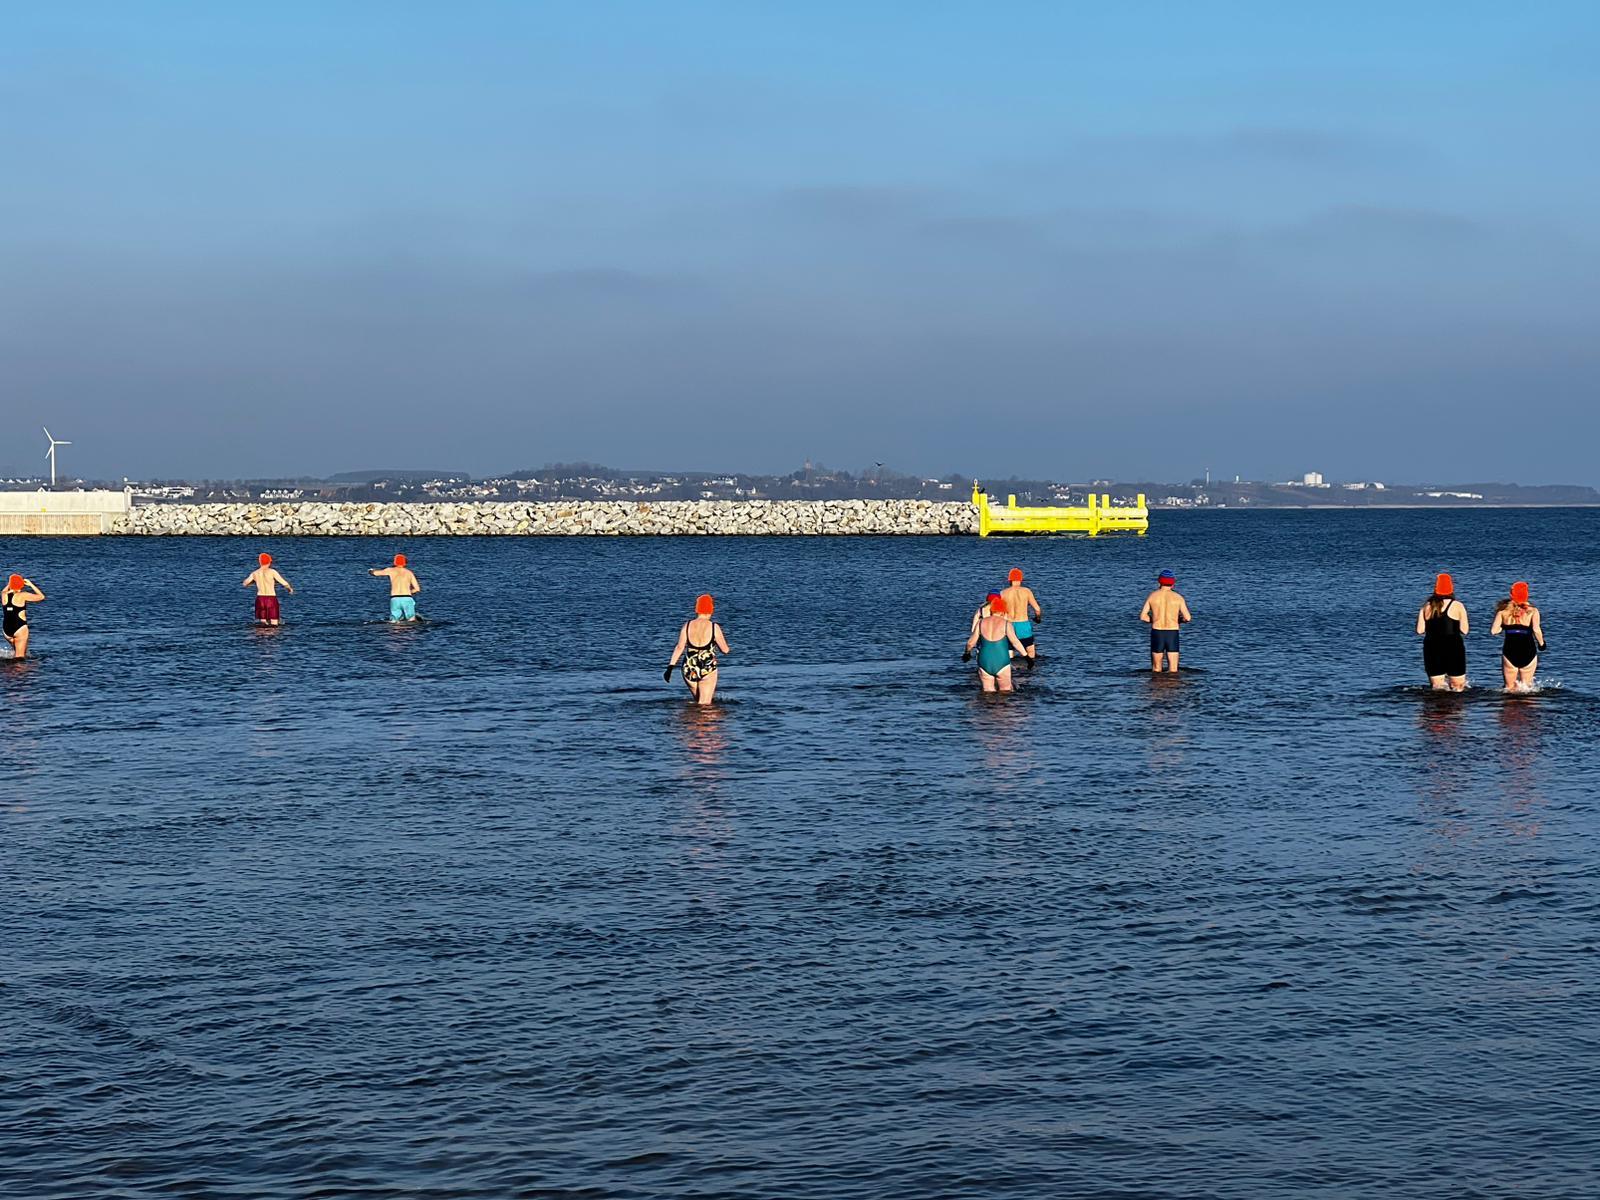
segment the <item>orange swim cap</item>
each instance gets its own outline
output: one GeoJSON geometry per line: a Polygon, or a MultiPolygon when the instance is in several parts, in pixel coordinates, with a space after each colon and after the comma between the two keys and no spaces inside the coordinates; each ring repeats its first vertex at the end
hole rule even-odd
{"type": "Polygon", "coordinates": [[[405,554],[395,554],[393,561],[393,565],[396,567],[405,567],[407,564],[407,560],[405,554]]]}
{"type": "Polygon", "coordinates": [[[1005,602],[1003,597],[998,593],[990,593],[986,598],[985,603],[997,612],[1003,612],[1005,609],[1005,602]]]}
{"type": "Polygon", "coordinates": [[[1511,586],[1510,597],[1513,602],[1520,605],[1527,603],[1529,598],[1529,586],[1526,582],[1518,581],[1511,586]]]}
{"type": "Polygon", "coordinates": [[[12,574],[9,578],[7,585],[7,591],[18,591],[22,589],[25,583],[24,578],[18,574],[12,574]]]}
{"type": "Polygon", "coordinates": [[[714,612],[714,598],[709,594],[703,594],[697,597],[695,604],[695,610],[697,615],[708,616],[714,612]]]}
{"type": "Polygon", "coordinates": [[[273,561],[271,555],[264,552],[258,555],[258,561],[261,566],[270,565],[273,561]]]}
{"type": "Polygon", "coordinates": [[[1007,576],[1010,583],[1021,583],[1024,577],[1022,570],[1019,568],[1012,568],[1007,576]]]}
{"type": "Polygon", "coordinates": [[[1453,596],[1453,579],[1449,573],[1441,573],[1437,575],[1434,590],[1435,594],[1441,596],[1453,596]]]}

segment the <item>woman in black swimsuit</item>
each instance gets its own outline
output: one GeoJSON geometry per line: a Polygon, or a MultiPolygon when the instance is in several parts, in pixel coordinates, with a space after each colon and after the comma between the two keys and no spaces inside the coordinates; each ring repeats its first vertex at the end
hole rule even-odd
{"type": "Polygon", "coordinates": [[[683,660],[682,678],[698,705],[709,705],[713,701],[718,680],[717,650],[725,654],[730,652],[721,627],[712,619],[714,600],[708,593],[697,597],[695,618],[683,625],[664,676],[668,681],[681,656],[683,660]]]}
{"type": "Polygon", "coordinates": [[[29,603],[43,601],[46,597],[32,582],[17,574],[12,574],[4,588],[0,590],[0,630],[13,649],[14,659],[25,659],[29,638],[29,631],[26,607],[29,603]]]}
{"type": "Polygon", "coordinates": [[[1520,581],[1511,586],[1509,598],[1498,604],[1490,635],[1503,635],[1502,663],[1505,684],[1507,691],[1527,691],[1533,688],[1537,667],[1538,655],[1546,649],[1539,610],[1528,603],[1529,585],[1520,581]]]}
{"type": "Polygon", "coordinates": [[[1466,688],[1466,656],[1464,636],[1470,630],[1465,606],[1454,597],[1453,580],[1447,572],[1437,575],[1433,593],[1419,611],[1416,624],[1416,633],[1423,637],[1423,655],[1425,671],[1433,689],[1461,691],[1466,688]]]}

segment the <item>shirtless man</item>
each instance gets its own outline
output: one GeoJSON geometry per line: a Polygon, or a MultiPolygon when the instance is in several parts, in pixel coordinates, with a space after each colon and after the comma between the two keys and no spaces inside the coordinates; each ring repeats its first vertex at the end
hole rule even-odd
{"type": "Polygon", "coordinates": [[[414,596],[422,590],[416,576],[407,566],[406,555],[396,554],[391,567],[370,570],[369,574],[376,577],[388,577],[390,585],[390,605],[389,618],[392,623],[418,620],[414,596]]]}
{"type": "Polygon", "coordinates": [[[1147,597],[1140,615],[1140,620],[1151,625],[1150,644],[1153,672],[1161,673],[1163,654],[1166,658],[1167,670],[1175,674],[1179,668],[1179,627],[1181,623],[1191,621],[1192,617],[1183,596],[1175,591],[1175,578],[1171,571],[1162,571],[1158,578],[1158,588],[1147,597]]]}
{"type": "Polygon", "coordinates": [[[244,578],[243,586],[256,588],[255,619],[258,624],[278,626],[281,618],[279,601],[276,592],[277,585],[281,585],[292,595],[296,589],[272,566],[271,554],[262,553],[258,556],[259,568],[244,578]]]}
{"type": "Polygon", "coordinates": [[[1036,658],[1036,652],[1032,617],[1042,618],[1042,612],[1033,592],[1022,584],[1023,572],[1018,568],[1013,568],[1008,574],[1009,586],[1001,593],[1005,606],[1005,613],[1012,623],[1013,630],[1030,660],[1036,658]]]}

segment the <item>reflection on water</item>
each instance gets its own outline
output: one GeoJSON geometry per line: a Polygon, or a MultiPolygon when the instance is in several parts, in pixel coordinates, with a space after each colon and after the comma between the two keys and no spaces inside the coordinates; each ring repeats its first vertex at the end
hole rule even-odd
{"type": "Polygon", "coordinates": [[[685,697],[675,708],[673,723],[681,748],[681,760],[684,765],[683,777],[686,783],[701,785],[719,779],[726,760],[728,746],[725,726],[729,713],[727,705],[698,705],[685,697]]]}
{"type": "Polygon", "coordinates": [[[981,752],[982,771],[991,783],[1008,782],[1027,775],[1035,766],[1034,749],[1030,732],[1030,714],[1035,698],[1020,689],[1007,693],[974,691],[969,702],[970,728],[977,747],[981,752]]]}
{"type": "Polygon", "coordinates": [[[1442,758],[1454,752],[1463,727],[1467,701],[1465,693],[1456,693],[1439,690],[1430,690],[1423,693],[1417,710],[1419,727],[1426,737],[1431,753],[1442,758]]]}
{"type": "Polygon", "coordinates": [[[1506,694],[1498,714],[1500,756],[1504,775],[1504,788],[1509,807],[1506,819],[1509,830],[1517,836],[1534,837],[1540,832],[1539,810],[1543,807],[1542,786],[1542,707],[1539,694],[1506,694]]]}
{"type": "Polygon", "coordinates": [[[1153,774],[1180,773],[1189,765],[1189,751],[1194,740],[1194,713],[1187,701],[1194,682],[1181,673],[1165,672],[1149,672],[1147,681],[1148,689],[1147,702],[1138,714],[1146,766],[1153,774]]]}

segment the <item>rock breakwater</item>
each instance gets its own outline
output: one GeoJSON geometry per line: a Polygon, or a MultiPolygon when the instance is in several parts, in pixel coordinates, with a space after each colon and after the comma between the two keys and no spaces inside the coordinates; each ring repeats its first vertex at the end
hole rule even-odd
{"type": "Polygon", "coordinates": [[[425,503],[320,503],[145,505],[111,519],[109,533],[136,536],[212,535],[217,536],[380,536],[396,537],[506,535],[543,536],[722,535],[944,535],[977,533],[978,519],[975,505],[912,500],[832,500],[824,501],[612,501],[425,503]]]}

